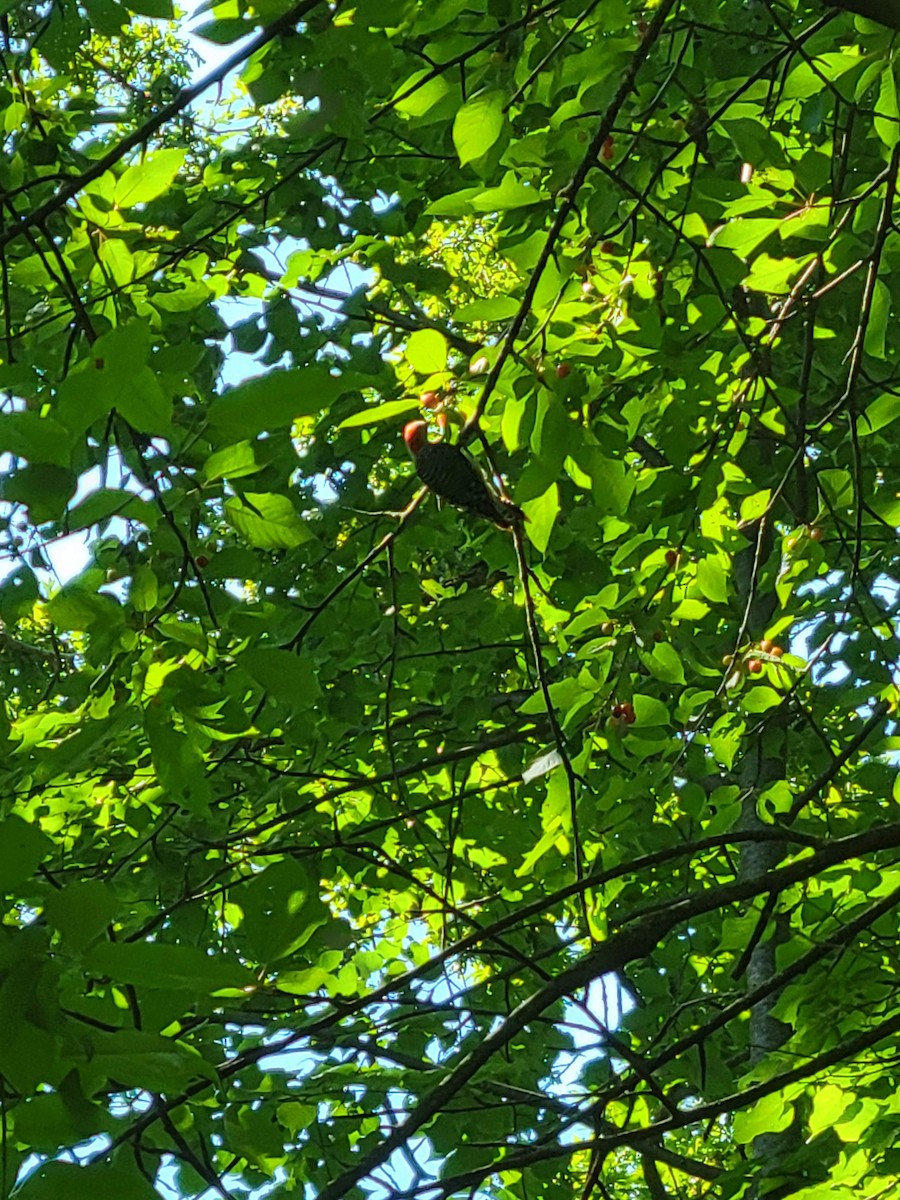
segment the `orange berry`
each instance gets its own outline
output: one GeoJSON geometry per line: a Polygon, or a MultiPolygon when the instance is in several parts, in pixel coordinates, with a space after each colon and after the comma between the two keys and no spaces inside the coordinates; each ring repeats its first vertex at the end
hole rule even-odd
{"type": "Polygon", "coordinates": [[[783,656],[784,652],[783,648],[777,645],[774,645],[771,650],[772,657],[779,658],[783,656]]]}
{"type": "Polygon", "coordinates": [[[809,530],[808,535],[811,540],[817,542],[822,541],[823,533],[821,527],[813,526],[809,530]]]}
{"type": "Polygon", "coordinates": [[[426,409],[434,409],[440,404],[442,399],[441,394],[433,391],[426,391],[420,395],[420,405],[426,409]]]}
{"type": "Polygon", "coordinates": [[[763,672],[763,665],[761,661],[757,659],[750,659],[747,663],[747,671],[752,674],[757,674],[763,672]]]}
{"type": "Polygon", "coordinates": [[[763,639],[759,645],[759,649],[764,653],[771,653],[773,647],[773,643],[768,639],[763,639]]]}

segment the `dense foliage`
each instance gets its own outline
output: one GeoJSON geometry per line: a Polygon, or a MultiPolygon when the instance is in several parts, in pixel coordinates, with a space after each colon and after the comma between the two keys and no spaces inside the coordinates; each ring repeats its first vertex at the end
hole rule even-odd
{"type": "Polygon", "coordinates": [[[0,875],[0,1194],[37,1198],[275,1195],[522,1198],[784,1195],[897,1197],[900,1024],[900,793],[895,766],[900,555],[900,232],[895,224],[900,138],[893,5],[880,6],[893,28],[804,0],[660,0],[645,10],[628,0],[374,0],[210,5],[199,34],[229,56],[202,76],[168,0],[60,0],[1,5],[0,362],[3,533],[0,875]],[[439,504],[414,480],[400,428],[424,414],[434,435],[460,441],[529,519],[511,532],[439,504]]]}

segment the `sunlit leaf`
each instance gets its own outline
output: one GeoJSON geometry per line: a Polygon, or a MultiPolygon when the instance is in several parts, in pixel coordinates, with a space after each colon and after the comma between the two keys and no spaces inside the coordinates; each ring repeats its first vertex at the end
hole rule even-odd
{"type": "Polygon", "coordinates": [[[503,111],[504,95],[498,91],[487,91],[474,96],[459,109],[453,124],[453,141],[462,166],[479,158],[489,150],[499,138],[505,122],[503,111]]]}
{"type": "Polygon", "coordinates": [[[288,498],[279,494],[245,493],[242,497],[229,500],[225,506],[226,515],[236,531],[251,544],[264,549],[294,548],[310,540],[314,535],[302,520],[288,498]]]}

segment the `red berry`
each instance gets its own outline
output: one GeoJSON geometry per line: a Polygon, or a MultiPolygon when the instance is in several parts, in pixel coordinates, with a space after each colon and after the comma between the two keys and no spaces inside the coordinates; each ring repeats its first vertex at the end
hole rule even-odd
{"type": "Polygon", "coordinates": [[[624,710],[623,705],[617,704],[612,707],[611,713],[614,718],[621,718],[624,714],[624,710]]]}
{"type": "Polygon", "coordinates": [[[665,562],[670,568],[673,567],[677,564],[679,556],[677,551],[673,549],[668,549],[665,554],[665,562]]]}
{"type": "Polygon", "coordinates": [[[606,255],[611,255],[616,253],[616,248],[615,243],[609,240],[604,240],[599,247],[600,253],[606,255]]]}
{"type": "Polygon", "coordinates": [[[555,372],[557,379],[565,379],[571,374],[571,367],[567,362],[562,362],[556,365],[555,372]]]}
{"type": "Polygon", "coordinates": [[[601,150],[601,156],[605,161],[609,161],[613,158],[615,151],[615,144],[612,136],[608,136],[603,143],[601,150]]]}
{"type": "Polygon", "coordinates": [[[196,555],[194,560],[197,567],[202,569],[208,565],[209,561],[208,557],[203,554],[199,554],[201,555],[196,555]]]}
{"type": "Polygon", "coordinates": [[[633,706],[629,701],[622,705],[623,711],[623,716],[626,724],[633,724],[636,719],[635,711],[633,706]]]}
{"type": "Polygon", "coordinates": [[[754,674],[762,673],[763,665],[761,661],[757,659],[750,659],[747,663],[747,669],[749,673],[754,674]]]}
{"type": "Polygon", "coordinates": [[[420,405],[426,409],[435,409],[441,402],[441,394],[433,391],[426,391],[420,395],[420,405]]]}

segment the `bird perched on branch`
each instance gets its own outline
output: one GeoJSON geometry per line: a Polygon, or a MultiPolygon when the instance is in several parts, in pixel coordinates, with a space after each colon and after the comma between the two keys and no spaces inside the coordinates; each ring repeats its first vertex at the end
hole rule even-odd
{"type": "Polygon", "coordinates": [[[406,424],[403,433],[405,443],[414,463],[417,476],[436,496],[461,509],[478,514],[502,528],[512,528],[526,518],[521,509],[497,495],[476,466],[457,446],[446,442],[428,442],[426,422],[414,421],[406,424]]]}

